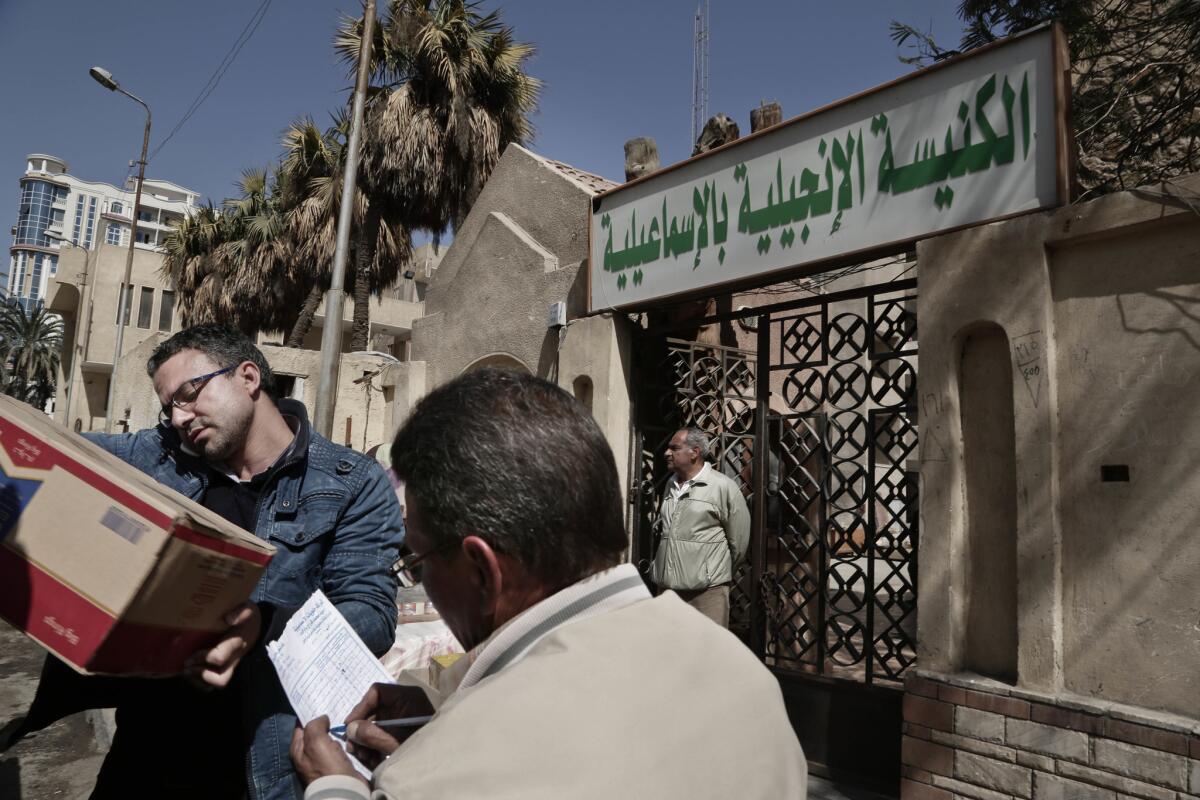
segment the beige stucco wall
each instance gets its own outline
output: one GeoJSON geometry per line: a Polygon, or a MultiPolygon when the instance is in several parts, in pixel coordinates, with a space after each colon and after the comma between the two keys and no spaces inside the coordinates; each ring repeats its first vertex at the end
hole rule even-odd
{"type": "Polygon", "coordinates": [[[381,376],[380,383],[385,393],[386,407],[384,423],[386,433],[385,442],[388,446],[402,423],[412,412],[416,405],[427,392],[427,364],[423,362],[403,362],[388,366],[381,376]]]}
{"type": "Polygon", "coordinates": [[[414,323],[413,360],[426,362],[430,389],[456,376],[475,361],[493,354],[507,354],[539,376],[553,379],[557,367],[558,331],[548,329],[546,323],[550,303],[568,300],[570,317],[582,314],[584,271],[579,268],[586,257],[590,194],[522,147],[508,147],[460,231],[444,256],[426,292],[425,316],[414,323]]]}
{"type": "Polygon", "coordinates": [[[573,320],[565,329],[559,355],[558,384],[588,406],[613,450],[623,495],[628,490],[632,451],[631,432],[632,406],[631,376],[632,370],[632,325],[625,317],[606,314],[573,320]]]}
{"type": "MultiPolygon", "coordinates": [[[[382,379],[386,370],[396,363],[391,359],[372,354],[356,353],[343,356],[339,371],[338,392],[331,440],[362,452],[383,442],[388,434],[388,416],[382,379]]],[[[167,338],[167,334],[155,334],[128,353],[117,369],[114,430],[122,430],[120,423],[123,419],[129,431],[156,425],[160,406],[145,371],[145,365],[155,346],[167,338]]],[[[293,397],[303,402],[310,412],[315,408],[320,360],[319,351],[261,345],[260,348],[277,377],[296,379],[293,397]]],[[[97,430],[104,425],[101,418],[97,430]]]]}
{"type": "MultiPolygon", "coordinates": [[[[108,381],[115,349],[118,291],[125,270],[128,248],[99,243],[93,252],[65,245],[60,248],[58,273],[48,284],[48,307],[63,316],[65,325],[63,355],[56,397],[54,419],[65,425],[71,425],[77,418],[83,431],[103,429],[108,381]],[[73,396],[69,416],[66,400],[69,385],[73,396]]],[[[158,334],[164,293],[168,288],[159,274],[163,257],[156,252],[135,248],[131,282],[129,324],[124,326],[122,349],[126,361],[140,344],[158,334]],[[139,326],[142,290],[151,289],[150,317],[145,327],[139,326]]],[[[179,316],[176,308],[171,314],[169,331],[179,330],[179,316]]]]}
{"type": "MultiPolygon", "coordinates": [[[[124,349],[125,355],[118,364],[115,373],[113,432],[134,431],[157,425],[161,405],[146,372],[146,364],[155,347],[169,335],[161,332],[151,336],[134,347],[124,349]]],[[[103,430],[104,421],[102,417],[96,425],[95,430],[103,430]]]]}
{"type": "Polygon", "coordinates": [[[517,146],[508,147],[465,222],[444,255],[425,293],[425,315],[413,324],[413,362],[392,367],[386,382],[394,400],[388,425],[394,432],[406,419],[416,401],[428,391],[470,369],[485,365],[500,365],[526,370],[572,391],[590,385],[590,406],[615,453],[623,489],[627,486],[630,406],[628,320],[610,315],[584,317],[588,225],[592,192],[537,155],[517,146]],[[549,305],[566,301],[568,321],[564,328],[547,328],[549,305]]]}
{"type": "MultiPolygon", "coordinates": [[[[1200,717],[1200,536],[1200,472],[1195,465],[1200,446],[1200,417],[1193,412],[1200,387],[1200,218],[1181,200],[1162,197],[1200,191],[1200,175],[1166,185],[926,240],[919,246],[921,370],[919,380],[922,476],[919,610],[920,666],[951,673],[971,666],[964,646],[969,610],[982,583],[970,581],[971,518],[1008,515],[1006,504],[1015,503],[1015,530],[988,529],[987,535],[1015,538],[1017,667],[1017,684],[1200,717]],[[986,324],[997,324],[1006,337],[1012,390],[1012,421],[982,425],[984,439],[1012,430],[1014,463],[1004,464],[1003,448],[986,450],[1008,481],[977,479],[968,495],[962,431],[978,421],[961,418],[960,383],[965,370],[974,385],[980,383],[962,346],[986,324]],[[1129,481],[1102,481],[1101,466],[1128,467],[1129,481]]],[[[993,415],[1004,404],[972,404],[993,415]]]]}

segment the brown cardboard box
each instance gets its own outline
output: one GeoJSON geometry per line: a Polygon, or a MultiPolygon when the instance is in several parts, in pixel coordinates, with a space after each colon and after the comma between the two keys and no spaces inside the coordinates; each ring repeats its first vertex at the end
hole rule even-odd
{"type": "Polygon", "coordinates": [[[178,674],[186,657],[216,641],[226,626],[221,615],[250,596],[275,548],[63,428],[37,410],[0,395],[0,616],[82,673],[159,675],[178,674]]]}

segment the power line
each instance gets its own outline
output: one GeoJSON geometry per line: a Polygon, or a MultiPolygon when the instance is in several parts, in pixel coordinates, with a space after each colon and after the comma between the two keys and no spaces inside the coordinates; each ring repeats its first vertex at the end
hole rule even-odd
{"type": "Polygon", "coordinates": [[[264,18],[273,0],[262,0],[242,31],[197,96],[179,121],[156,147],[146,160],[150,162],[196,112],[217,87],[224,75],[236,59],[241,50],[253,35],[264,18]]]}

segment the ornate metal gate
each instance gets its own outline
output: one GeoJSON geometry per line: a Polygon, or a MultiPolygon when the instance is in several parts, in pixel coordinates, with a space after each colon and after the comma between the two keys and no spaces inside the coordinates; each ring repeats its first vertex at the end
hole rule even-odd
{"type": "Polygon", "coordinates": [[[904,281],[805,300],[746,315],[738,349],[649,336],[641,347],[638,408],[641,478],[632,497],[637,513],[635,554],[646,569],[654,546],[651,530],[667,477],[661,453],[675,429],[692,424],[714,435],[713,464],[742,484],[755,519],[751,550],[732,590],[731,627],[776,673],[803,715],[816,703],[832,715],[859,708],[865,715],[843,748],[830,737],[830,727],[807,731],[810,760],[836,771],[852,749],[858,772],[886,786],[898,777],[899,689],[904,673],[915,661],[918,516],[915,281],[904,281]],[[875,737],[876,764],[863,764],[862,743],[875,737]],[[882,721],[869,715],[884,707],[882,721]]]}
{"type": "MultiPolygon", "coordinates": [[[[725,474],[737,481],[747,496],[753,491],[756,365],[754,351],[672,339],[645,341],[639,349],[644,390],[638,396],[640,481],[630,499],[637,504],[635,556],[644,575],[648,575],[654,545],[652,532],[668,476],[663,465],[663,453],[674,432],[685,425],[701,428],[713,437],[708,459],[725,474]]],[[[749,643],[752,603],[750,558],[738,568],[730,599],[731,629],[749,643]]]]}

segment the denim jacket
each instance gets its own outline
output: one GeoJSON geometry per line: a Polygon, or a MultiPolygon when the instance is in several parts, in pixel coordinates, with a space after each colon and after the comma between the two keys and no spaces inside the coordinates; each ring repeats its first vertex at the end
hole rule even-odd
{"type": "MultiPolygon", "coordinates": [[[[309,445],[276,467],[262,490],[255,533],[278,549],[250,599],[264,608],[264,630],[259,644],[242,659],[235,684],[242,693],[243,718],[251,744],[247,757],[247,786],[251,800],[301,800],[303,793],[288,754],[296,719],[261,643],[280,631],[282,619],[320,588],[340,611],[374,654],[381,655],[393,644],[397,619],[395,578],[391,569],[398,557],[404,534],[399,505],[385,473],[375,461],[323,438],[311,430],[302,403],[282,399],[280,412],[299,418],[309,445]]],[[[183,452],[175,429],[161,426],[131,434],[89,434],[90,440],[169,487],[195,500],[203,498],[211,470],[202,460],[183,452]]]]}

